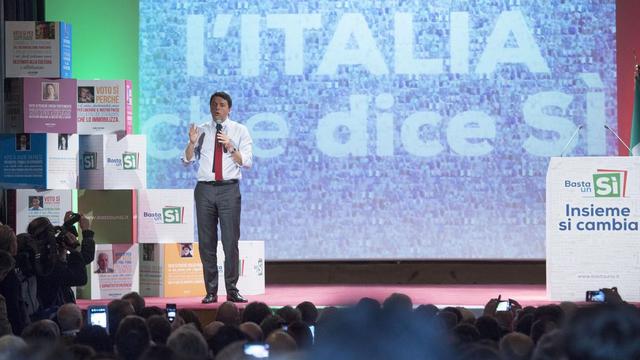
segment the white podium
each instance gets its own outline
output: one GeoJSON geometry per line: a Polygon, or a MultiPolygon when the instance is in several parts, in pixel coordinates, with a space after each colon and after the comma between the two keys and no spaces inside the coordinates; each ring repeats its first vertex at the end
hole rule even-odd
{"type": "Polygon", "coordinates": [[[546,181],[546,285],[548,299],[556,301],[585,301],[585,291],[616,286],[623,299],[630,301],[640,301],[640,234],[638,230],[640,219],[640,157],[572,157],[568,158],[551,158],[546,181]]]}

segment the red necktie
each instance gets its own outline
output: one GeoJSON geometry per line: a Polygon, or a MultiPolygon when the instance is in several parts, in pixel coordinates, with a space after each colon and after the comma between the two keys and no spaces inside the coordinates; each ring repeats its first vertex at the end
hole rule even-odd
{"type": "MultiPolygon", "coordinates": [[[[222,148],[223,144],[219,142],[217,136],[217,132],[216,135],[214,155],[214,165],[215,181],[219,181],[223,180],[222,167],[222,152],[223,152],[222,148]]],[[[220,124],[218,126],[221,128],[220,124]]]]}

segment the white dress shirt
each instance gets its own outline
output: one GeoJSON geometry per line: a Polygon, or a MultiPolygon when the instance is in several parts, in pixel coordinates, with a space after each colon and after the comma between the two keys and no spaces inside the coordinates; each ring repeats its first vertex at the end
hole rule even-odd
{"type": "MultiPolygon", "coordinates": [[[[221,123],[222,127],[222,132],[227,135],[234,146],[240,153],[242,158],[242,165],[235,162],[230,151],[223,152],[222,157],[222,164],[223,180],[237,179],[241,179],[241,167],[250,168],[252,165],[252,139],[246,126],[234,121],[228,119],[221,123]]],[[[198,141],[194,147],[194,156],[190,160],[186,156],[186,149],[183,155],[183,160],[186,164],[199,163],[199,168],[197,174],[197,181],[215,181],[215,175],[213,171],[214,147],[215,143],[216,125],[215,121],[211,121],[198,126],[198,141]]]]}

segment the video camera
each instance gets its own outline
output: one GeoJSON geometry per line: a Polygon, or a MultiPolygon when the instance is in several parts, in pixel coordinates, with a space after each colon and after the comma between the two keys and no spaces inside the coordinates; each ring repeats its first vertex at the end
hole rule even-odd
{"type": "Polygon", "coordinates": [[[58,254],[61,249],[72,250],[80,245],[77,239],[78,233],[74,226],[81,219],[81,215],[73,212],[70,217],[60,226],[54,226],[47,217],[38,217],[30,222],[27,229],[27,234],[20,234],[18,241],[18,259],[21,267],[25,273],[33,273],[37,275],[47,275],[52,271],[55,264],[58,260],[58,254]],[[76,237],[75,241],[66,235],[72,233],[76,237]]]}

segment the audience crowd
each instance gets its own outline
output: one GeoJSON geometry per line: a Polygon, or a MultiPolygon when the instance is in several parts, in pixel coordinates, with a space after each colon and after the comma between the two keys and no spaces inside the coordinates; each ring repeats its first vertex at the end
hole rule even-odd
{"type": "Polygon", "coordinates": [[[195,311],[180,308],[172,322],[166,317],[165,309],[146,305],[143,297],[133,291],[107,305],[107,327],[89,324],[86,314],[70,298],[47,313],[32,312],[26,317],[8,312],[10,297],[13,307],[24,307],[22,296],[15,296],[16,246],[16,236],[7,226],[0,226],[0,359],[41,359],[64,360],[115,359],[129,360],[172,359],[251,359],[266,355],[272,359],[442,359],[462,360],[481,359],[512,360],[581,359],[640,359],[640,313],[637,308],[623,301],[616,291],[607,290],[606,302],[579,305],[570,302],[536,307],[523,307],[511,299],[507,310],[499,310],[500,299],[490,299],[479,317],[468,309],[460,307],[439,308],[434,305],[414,304],[408,295],[393,293],[381,303],[371,298],[364,298],[351,306],[318,308],[308,301],[275,309],[262,302],[251,302],[242,309],[232,302],[224,302],[201,318],[214,318],[213,322],[202,324],[195,311]]]}

